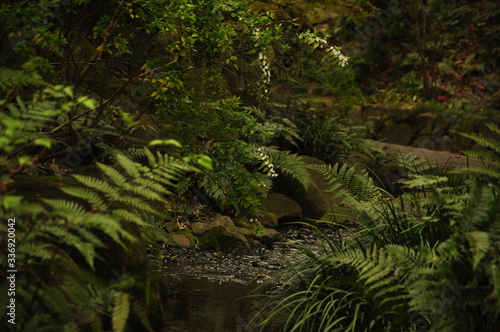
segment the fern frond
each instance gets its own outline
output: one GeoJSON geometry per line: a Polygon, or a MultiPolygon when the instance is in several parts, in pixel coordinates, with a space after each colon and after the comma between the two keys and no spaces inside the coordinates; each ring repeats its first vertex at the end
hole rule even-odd
{"type": "Polygon", "coordinates": [[[269,148],[264,151],[268,152],[272,159],[272,161],[276,168],[280,170],[284,173],[291,176],[302,184],[305,188],[309,185],[311,181],[311,177],[306,167],[306,165],[300,158],[297,154],[290,153],[289,151],[284,151],[272,148],[269,148]]]}
{"type": "Polygon", "coordinates": [[[482,160],[487,163],[493,164],[500,165],[500,155],[490,150],[466,150],[462,152],[467,156],[471,158],[481,159],[482,160]]]}
{"type": "Polygon", "coordinates": [[[140,226],[147,226],[148,224],[140,217],[136,214],[126,210],[122,209],[117,209],[113,210],[113,213],[127,221],[134,223],[140,226]]]}
{"type": "Polygon", "coordinates": [[[164,201],[164,199],[161,195],[156,192],[145,187],[133,186],[131,186],[130,190],[134,193],[146,199],[151,200],[162,202],[164,201]]]}
{"type": "Polygon", "coordinates": [[[410,174],[419,174],[427,172],[431,167],[431,165],[423,160],[418,156],[411,153],[411,152],[406,155],[400,154],[398,160],[399,166],[406,170],[410,174]]]}
{"type": "Polygon", "coordinates": [[[97,165],[102,172],[112,181],[115,183],[118,188],[127,189],[125,190],[130,190],[132,187],[124,176],[122,176],[120,172],[114,168],[110,166],[99,163],[97,163],[97,165]]]}
{"type": "Polygon", "coordinates": [[[405,185],[409,188],[428,188],[443,184],[449,181],[448,177],[444,177],[433,175],[428,174],[424,175],[418,174],[413,174],[410,179],[400,179],[399,182],[405,185]]]}
{"type": "MultiPolygon", "coordinates": [[[[330,188],[326,191],[330,193],[330,200],[340,199],[340,204],[343,204],[355,210],[359,216],[369,217],[373,219],[377,214],[377,206],[375,203],[383,197],[379,188],[375,186],[367,171],[361,171],[356,167],[345,164],[341,167],[338,163],[333,166],[329,165],[308,165],[307,167],[317,171],[324,176],[325,182],[330,188]]],[[[332,210],[328,213],[334,213],[332,210]]]]}
{"type": "Polygon", "coordinates": [[[81,227],[74,227],[73,230],[74,232],[78,233],[81,238],[87,242],[88,242],[92,244],[96,247],[105,247],[104,243],[101,240],[95,233],[87,228],[81,227]]]}
{"type": "Polygon", "coordinates": [[[107,205],[99,194],[87,188],[64,187],[61,188],[61,190],[65,193],[74,197],[80,198],[92,205],[96,207],[101,211],[107,211],[107,205]]]}
{"type": "Polygon", "coordinates": [[[87,262],[92,269],[94,269],[94,259],[96,255],[95,248],[94,244],[86,241],[80,237],[74,234],[61,225],[44,225],[39,228],[43,232],[47,235],[49,239],[56,240],[68,246],[71,246],[75,248],[80,252],[87,262]]]}
{"type": "MultiPolygon", "coordinates": [[[[493,150],[497,153],[500,153],[500,143],[497,139],[488,137],[484,137],[483,135],[475,133],[467,133],[457,132],[462,136],[468,138],[485,147],[489,148],[493,150]]],[[[493,124],[488,124],[495,130],[496,128],[496,132],[499,136],[500,134],[499,132],[498,134],[498,129],[495,125],[491,126],[493,124]]]]}
{"type": "Polygon", "coordinates": [[[74,201],[70,201],[62,199],[43,199],[44,202],[49,205],[54,209],[54,211],[62,215],[78,215],[83,214],[86,212],[84,208],[78,203],[74,201]]]}
{"type": "Polygon", "coordinates": [[[464,233],[471,247],[471,251],[473,256],[473,270],[475,270],[488,251],[490,250],[490,242],[489,235],[487,232],[476,231],[470,232],[464,233]]]}
{"type": "Polygon", "coordinates": [[[11,88],[15,88],[18,89],[30,85],[46,85],[41,76],[34,72],[28,72],[20,70],[15,70],[7,68],[0,68],[0,90],[6,91],[11,88]]]}
{"type": "MultiPolygon", "coordinates": [[[[162,185],[156,181],[158,179],[152,179],[144,177],[140,177],[132,180],[133,184],[136,184],[146,188],[148,188],[158,193],[160,193],[166,195],[171,195],[172,193],[162,185]]],[[[169,182],[169,186],[173,186],[173,182],[169,182]]]]}
{"type": "Polygon", "coordinates": [[[120,222],[119,216],[110,214],[98,214],[88,213],[84,216],[75,216],[73,222],[86,224],[89,227],[93,227],[100,230],[105,234],[111,238],[115,242],[123,247],[126,247],[121,240],[124,239],[130,241],[135,241],[136,239],[133,235],[126,231],[120,222]]]}
{"type": "Polygon", "coordinates": [[[323,175],[327,184],[331,186],[328,191],[334,193],[334,197],[339,197],[343,195],[349,195],[361,201],[373,201],[381,196],[380,189],[375,186],[372,179],[366,170],[360,170],[355,166],[350,166],[347,164],[340,166],[340,168],[338,163],[333,166],[329,165],[309,165],[308,167],[317,171],[323,175]]]}
{"type": "Polygon", "coordinates": [[[118,196],[117,189],[112,187],[111,185],[104,181],[95,178],[90,176],[83,175],[78,175],[73,175],[73,177],[81,183],[86,186],[97,190],[103,193],[109,198],[114,198],[118,196]]]}
{"type": "Polygon", "coordinates": [[[92,243],[86,242],[78,242],[73,244],[76,249],[80,252],[85,259],[87,263],[88,263],[92,270],[94,270],[94,260],[96,256],[95,247],[92,243]]]}
{"type": "Polygon", "coordinates": [[[128,175],[134,179],[139,177],[140,175],[137,164],[133,161],[124,155],[119,153],[116,157],[118,164],[126,171],[128,175]]]}
{"type": "Polygon", "coordinates": [[[43,261],[51,259],[53,256],[49,253],[52,246],[51,244],[41,244],[32,242],[24,241],[19,245],[18,250],[18,252],[27,254],[29,256],[34,257],[40,259],[43,263],[43,261]]]}
{"type": "Polygon", "coordinates": [[[153,330],[150,324],[147,313],[147,309],[142,306],[136,302],[133,302],[133,311],[135,314],[139,319],[148,332],[153,332],[153,330]]]}
{"type": "Polygon", "coordinates": [[[112,314],[112,320],[113,332],[122,332],[125,330],[126,322],[128,318],[130,310],[130,294],[120,291],[116,291],[113,295],[114,302],[112,314]]]}
{"type": "Polygon", "coordinates": [[[129,206],[130,207],[142,211],[140,210],[151,213],[155,215],[159,215],[159,212],[148,204],[147,202],[140,198],[128,195],[120,195],[115,198],[116,203],[117,202],[124,203],[124,204],[129,206]]]}

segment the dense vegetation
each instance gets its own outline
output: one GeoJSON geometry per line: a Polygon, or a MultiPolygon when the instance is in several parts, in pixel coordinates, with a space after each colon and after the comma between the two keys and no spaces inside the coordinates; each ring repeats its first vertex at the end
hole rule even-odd
{"type": "MultiPolygon", "coordinates": [[[[261,331],[497,331],[500,327],[500,305],[498,299],[500,292],[499,262],[500,226],[499,163],[500,141],[473,136],[475,140],[491,147],[495,153],[483,155],[489,164],[477,169],[466,168],[443,172],[437,171],[424,161],[408,156],[401,156],[401,165],[407,172],[401,181],[405,186],[405,193],[397,199],[375,186],[365,172],[361,174],[353,167],[316,166],[331,186],[332,198],[341,198],[341,203],[332,209],[324,223],[343,228],[344,224],[338,224],[342,205],[347,205],[354,214],[355,225],[349,225],[354,230],[348,239],[323,237],[324,252],[317,254],[306,248],[301,248],[310,258],[287,269],[281,277],[275,296],[266,300],[260,316],[261,331]]],[[[491,130],[500,135],[500,129],[492,124],[491,130]]]]}
{"type": "MultiPolygon", "coordinates": [[[[471,136],[490,150],[470,155],[489,159],[484,169],[423,176],[421,167],[408,168],[408,193],[396,199],[374,187],[368,175],[350,163],[379,154],[378,145],[367,139],[371,126],[353,126],[349,116],[364,103],[417,105],[431,110],[491,114],[498,110],[498,9],[494,1],[432,1],[402,2],[360,1],[118,0],[5,0],[0,4],[0,119],[0,214],[3,220],[15,219],[15,263],[5,253],[14,247],[8,242],[9,224],[0,224],[1,266],[13,263],[19,273],[16,280],[16,325],[6,323],[9,329],[26,331],[91,329],[96,330],[157,329],[162,320],[161,281],[148,263],[145,249],[169,238],[162,225],[192,200],[205,202],[200,215],[214,211],[256,220],[264,209],[275,177],[285,173],[306,186],[311,177],[297,154],[312,155],[337,166],[317,169],[325,174],[345,206],[354,211],[360,236],[340,244],[327,239],[331,252],[306,263],[298,284],[293,277],[284,292],[283,310],[292,310],[289,320],[279,320],[282,310],[273,311],[263,330],[277,323],[289,330],[399,330],[467,326],[476,331],[498,329],[499,261],[498,141],[471,136]],[[458,298],[442,307],[442,294],[450,288],[458,298]],[[33,191],[33,178],[40,183],[33,191]]],[[[2,296],[0,313],[7,318],[9,298],[2,296]]],[[[0,290],[5,295],[11,285],[3,279],[0,290]]]]}

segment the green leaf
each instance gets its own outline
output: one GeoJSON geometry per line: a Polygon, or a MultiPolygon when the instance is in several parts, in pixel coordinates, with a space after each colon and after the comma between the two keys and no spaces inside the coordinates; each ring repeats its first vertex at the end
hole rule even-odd
{"type": "Polygon", "coordinates": [[[203,167],[209,170],[213,170],[213,163],[211,158],[205,155],[202,155],[197,159],[197,163],[203,167]]]}
{"type": "Polygon", "coordinates": [[[123,332],[125,329],[126,322],[129,315],[130,307],[130,294],[123,292],[114,292],[114,304],[112,318],[113,332],[123,332]]]}
{"type": "Polygon", "coordinates": [[[34,140],[35,145],[38,145],[43,146],[47,148],[51,148],[52,146],[52,140],[50,138],[46,137],[42,138],[39,138],[34,140]]]}
{"type": "Polygon", "coordinates": [[[3,205],[6,210],[13,209],[15,209],[19,207],[20,203],[23,198],[23,196],[7,196],[2,199],[2,201],[3,205]]]}
{"type": "Polygon", "coordinates": [[[181,145],[177,140],[171,139],[166,139],[162,140],[158,139],[155,139],[148,144],[148,146],[165,145],[173,145],[180,148],[181,146],[181,145]]]}
{"type": "Polygon", "coordinates": [[[73,91],[71,86],[68,86],[63,89],[63,90],[66,94],[72,98],[74,98],[74,96],[73,91]]]}
{"type": "Polygon", "coordinates": [[[31,157],[27,156],[23,156],[18,158],[18,162],[20,166],[29,166],[33,165],[33,162],[31,161],[31,157]]]}
{"type": "Polygon", "coordinates": [[[77,102],[84,105],[85,106],[90,109],[91,109],[95,108],[96,104],[96,102],[95,100],[90,98],[86,96],[82,96],[78,98],[77,102]]]}

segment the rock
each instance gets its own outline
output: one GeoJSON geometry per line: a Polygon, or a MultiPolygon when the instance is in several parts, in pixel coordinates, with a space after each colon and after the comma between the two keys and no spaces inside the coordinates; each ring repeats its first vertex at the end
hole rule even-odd
{"type": "Polygon", "coordinates": [[[436,150],[441,151],[451,151],[452,147],[452,143],[451,139],[449,135],[446,135],[436,138],[436,143],[437,145],[436,150]]]}
{"type": "Polygon", "coordinates": [[[391,116],[398,122],[409,121],[413,114],[413,110],[409,109],[389,109],[391,116]]]}
{"type": "Polygon", "coordinates": [[[450,130],[455,130],[459,127],[461,122],[461,118],[458,115],[445,113],[446,114],[441,114],[436,116],[436,119],[434,123],[434,131],[439,130],[445,131],[446,133],[450,130]]]}
{"type": "Polygon", "coordinates": [[[248,248],[249,244],[246,237],[252,235],[252,231],[244,227],[237,227],[230,217],[218,214],[206,222],[195,222],[191,223],[191,231],[199,238],[200,248],[205,249],[213,249],[227,252],[239,248],[248,248]]]}
{"type": "Polygon", "coordinates": [[[404,145],[409,145],[412,139],[413,135],[413,127],[409,124],[404,122],[402,123],[385,126],[379,133],[377,137],[380,140],[390,143],[394,143],[404,145]]]}
{"type": "Polygon", "coordinates": [[[249,229],[245,227],[236,227],[237,231],[242,234],[246,236],[252,236],[254,233],[249,229]]]}
{"type": "Polygon", "coordinates": [[[169,233],[173,233],[177,228],[178,230],[178,225],[176,223],[172,222],[168,222],[166,223],[165,223],[164,227],[167,231],[169,233]]]}
{"type": "Polygon", "coordinates": [[[256,237],[262,244],[267,245],[271,245],[275,242],[278,242],[283,240],[283,235],[278,231],[274,229],[270,229],[266,228],[261,232],[257,234],[256,233],[256,237]]]}
{"type": "Polygon", "coordinates": [[[412,114],[412,110],[408,109],[390,108],[380,107],[368,105],[363,105],[361,109],[361,113],[362,117],[365,121],[370,120],[374,120],[383,118],[388,115],[395,119],[398,122],[406,121],[412,114]]]}
{"type": "Polygon", "coordinates": [[[429,113],[420,113],[422,114],[418,114],[415,118],[414,123],[415,134],[420,135],[431,135],[433,132],[434,125],[436,120],[436,118],[433,114],[429,113]]]}
{"type": "Polygon", "coordinates": [[[221,227],[234,227],[235,225],[231,218],[228,216],[217,214],[210,220],[209,224],[214,226],[213,227],[223,226],[221,227]]]}
{"type": "Polygon", "coordinates": [[[432,150],[436,150],[437,146],[437,144],[433,139],[431,136],[427,135],[428,136],[421,136],[417,138],[412,142],[411,146],[414,147],[427,149],[432,150]]]}
{"type": "Polygon", "coordinates": [[[201,249],[209,250],[216,250],[225,252],[229,252],[236,249],[247,248],[249,247],[248,241],[246,239],[241,233],[236,233],[232,228],[228,231],[221,227],[216,227],[211,229],[204,234],[199,238],[200,246],[201,249]]]}
{"type": "Polygon", "coordinates": [[[294,221],[298,221],[302,220],[302,210],[298,203],[293,200],[286,195],[280,193],[270,192],[268,196],[268,210],[269,214],[276,216],[278,222],[282,223],[294,221]]]}
{"type": "MultiPolygon", "coordinates": [[[[258,219],[263,226],[269,228],[277,228],[279,225],[279,223],[277,215],[273,213],[269,212],[263,212],[258,219]]],[[[292,202],[296,204],[298,203],[294,202],[292,202]]]]}
{"type": "Polygon", "coordinates": [[[409,153],[418,157],[426,164],[428,163],[441,169],[443,166],[448,165],[456,167],[465,167],[466,163],[468,162],[470,166],[481,166],[481,160],[473,158],[468,159],[463,156],[445,151],[436,151],[420,148],[391,144],[382,143],[387,153],[397,159],[401,154],[406,155],[409,153]]]}
{"type": "Polygon", "coordinates": [[[192,222],[190,226],[193,233],[193,234],[200,235],[206,232],[212,228],[213,228],[212,226],[206,223],[200,222],[192,222]]]}
{"type": "Polygon", "coordinates": [[[219,227],[226,228],[231,227],[235,227],[234,223],[230,217],[218,214],[211,219],[206,222],[195,222],[191,223],[191,229],[193,233],[199,235],[204,233],[214,228],[219,227]]]}
{"type": "Polygon", "coordinates": [[[180,247],[186,248],[190,248],[191,246],[191,241],[187,235],[179,233],[174,233],[170,235],[170,237],[175,244],[180,247]]]}

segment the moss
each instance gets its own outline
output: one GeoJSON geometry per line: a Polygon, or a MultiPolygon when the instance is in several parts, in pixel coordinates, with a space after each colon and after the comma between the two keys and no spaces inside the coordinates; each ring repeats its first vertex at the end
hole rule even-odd
{"type": "Polygon", "coordinates": [[[217,227],[208,231],[199,239],[200,247],[201,249],[210,250],[216,250],[226,252],[241,247],[242,244],[240,239],[229,233],[221,227],[217,227]]]}

